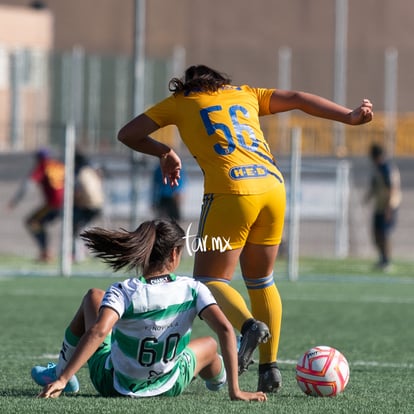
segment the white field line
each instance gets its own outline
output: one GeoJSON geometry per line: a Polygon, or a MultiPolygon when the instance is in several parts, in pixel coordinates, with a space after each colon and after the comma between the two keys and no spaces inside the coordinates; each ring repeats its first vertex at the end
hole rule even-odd
{"type": "MultiPolygon", "coordinates": [[[[414,369],[414,363],[391,363],[387,362],[367,361],[348,361],[350,367],[355,367],[359,366],[364,367],[392,368],[401,369],[414,369]]],[[[57,361],[59,354],[49,354],[47,353],[35,358],[35,360],[46,359],[46,360],[57,361]]],[[[292,365],[296,366],[298,360],[289,359],[284,360],[278,360],[278,364],[288,365],[292,365]]]]}
{"type": "Polygon", "coordinates": [[[414,304],[414,297],[408,297],[404,298],[400,297],[373,296],[368,296],[355,298],[348,296],[307,296],[300,296],[282,295],[282,300],[285,301],[289,300],[293,301],[297,301],[324,302],[332,302],[339,303],[337,302],[350,303],[371,303],[394,304],[414,304]]]}
{"type": "MultiPolygon", "coordinates": [[[[403,304],[401,305],[410,304],[408,305],[414,304],[414,296],[410,297],[398,297],[376,296],[353,297],[349,296],[314,296],[308,295],[304,296],[298,295],[288,295],[282,295],[282,301],[300,301],[304,302],[337,303],[370,303],[393,304],[403,304]]],[[[4,295],[13,296],[26,296],[39,295],[39,292],[34,289],[26,289],[22,288],[14,291],[8,291],[0,292],[0,296],[4,295]]],[[[70,291],[63,291],[58,294],[63,297],[80,297],[78,292],[70,291]]]]}

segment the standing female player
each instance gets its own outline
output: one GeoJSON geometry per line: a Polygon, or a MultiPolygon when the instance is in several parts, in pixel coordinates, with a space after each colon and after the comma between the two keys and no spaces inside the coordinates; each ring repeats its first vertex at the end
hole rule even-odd
{"type": "Polygon", "coordinates": [[[173,149],[153,139],[149,135],[160,128],[172,124],[177,126],[182,139],[198,163],[204,175],[204,197],[200,216],[198,236],[206,242],[206,249],[199,249],[195,254],[194,276],[207,284],[229,320],[242,336],[239,352],[239,373],[245,371],[251,362],[254,350],[260,344],[259,376],[258,390],[268,392],[277,391],[281,385],[281,376],[276,364],[282,317],[282,306],[280,296],[273,279],[273,270],[283,231],[285,207],[285,191],[283,177],[277,167],[259,124],[259,116],[298,109],[311,115],[353,125],[359,125],[370,121],[373,115],[371,102],[366,99],[356,109],[352,110],[318,96],[309,93],[231,85],[231,80],[225,75],[204,65],[190,66],[185,72],[183,79],[173,78],[169,85],[173,94],[130,121],[119,131],[118,139],[133,150],[159,157],[165,183],[169,181],[172,186],[177,185],[180,177],[181,161],[173,149]],[[251,313],[240,294],[229,285],[238,261],[251,302],[251,313]],[[226,247],[225,252],[218,248],[218,240],[226,247]]]}
{"type": "Polygon", "coordinates": [[[142,272],[140,276],[115,283],[105,292],[99,289],[90,289],[84,297],[80,307],[66,331],[57,366],[52,364],[47,367],[36,366],[32,370],[32,376],[36,383],[45,387],[39,396],[46,398],[59,396],[61,392],[78,392],[79,385],[75,374],[87,361],[91,379],[97,391],[103,396],[118,396],[145,397],[161,395],[174,396],[181,394],[195,376],[200,375],[205,381],[208,389],[215,391],[224,386],[227,378],[229,394],[232,400],[265,401],[267,396],[261,392],[244,392],[239,389],[238,378],[236,340],[232,326],[218,306],[210,292],[203,284],[190,278],[175,276],[173,272],[179,265],[184,242],[184,231],[179,225],[166,219],[143,222],[135,231],[112,231],[96,228],[86,230],[81,236],[90,248],[116,271],[123,268],[142,272]],[[197,314],[206,321],[219,337],[223,358],[217,353],[217,343],[211,336],[190,340],[192,324],[197,314]]]}

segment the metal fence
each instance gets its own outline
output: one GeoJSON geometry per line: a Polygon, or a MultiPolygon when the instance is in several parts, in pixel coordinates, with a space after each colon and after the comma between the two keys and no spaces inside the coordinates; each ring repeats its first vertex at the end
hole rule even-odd
{"type": "MultiPolygon", "coordinates": [[[[128,225],[131,205],[130,167],[130,152],[116,141],[117,130],[133,115],[133,60],[124,56],[109,56],[87,55],[80,48],[64,53],[48,53],[30,50],[7,51],[0,48],[0,106],[5,109],[0,112],[0,151],[10,162],[1,161],[0,180],[2,198],[5,202],[30,167],[30,152],[41,146],[50,146],[57,156],[63,158],[65,152],[66,128],[69,121],[75,124],[76,143],[98,163],[104,166],[107,173],[105,186],[107,201],[102,223],[111,226],[128,225]]],[[[365,157],[370,142],[386,140],[386,118],[380,114],[375,123],[356,128],[344,128],[345,153],[338,153],[335,144],[335,123],[291,114],[288,118],[284,116],[265,117],[262,121],[263,129],[272,149],[285,169],[286,178],[289,185],[291,170],[289,156],[292,152],[291,128],[301,127],[301,154],[309,160],[302,163],[304,175],[302,194],[309,202],[302,211],[299,246],[301,254],[341,256],[349,254],[357,256],[373,255],[369,235],[367,210],[359,203],[363,189],[362,174],[352,164],[348,166],[345,183],[340,181],[343,171],[338,166],[344,156],[365,157]],[[351,189],[350,210],[334,209],[339,187],[346,193],[351,189]],[[325,197],[311,206],[314,194],[321,194],[325,197]],[[318,232],[319,243],[314,242],[314,232],[318,232]],[[343,219],[347,219],[348,227],[344,227],[343,219]],[[359,185],[354,185],[353,177],[357,179],[359,185]],[[344,212],[349,213],[348,219],[343,217],[344,212]]],[[[173,144],[183,157],[192,177],[185,194],[184,215],[186,223],[193,222],[195,230],[202,193],[202,176],[191,157],[183,146],[174,128],[166,128],[158,137],[173,144]]],[[[147,106],[166,96],[169,78],[178,74],[177,69],[183,66],[182,59],[146,60],[145,67],[144,101],[147,106]]],[[[20,210],[13,215],[3,217],[0,253],[11,254],[17,253],[30,254],[32,245],[21,223],[26,211],[20,210]]],[[[412,225],[409,212],[413,183],[406,184],[412,173],[408,162],[402,184],[405,195],[401,216],[403,223],[400,227],[397,255],[410,256],[412,225]]],[[[136,209],[138,219],[147,218],[152,214],[149,198],[151,184],[150,175],[153,165],[150,161],[143,160],[140,166],[139,191],[136,209]]],[[[394,143],[395,155],[405,157],[414,155],[414,146],[411,132],[414,128],[414,124],[409,114],[399,115],[396,139],[394,143]]],[[[56,225],[55,234],[60,234],[61,228],[56,225]]]]}
{"type": "MultiPolygon", "coordinates": [[[[86,55],[79,47],[71,51],[63,53],[21,49],[11,51],[0,49],[0,103],[4,110],[0,118],[0,151],[27,151],[42,145],[58,146],[64,136],[65,125],[71,121],[77,126],[79,144],[91,151],[110,150],[119,150],[114,139],[117,131],[133,114],[132,103],[133,95],[133,63],[130,58],[123,56],[86,55]]],[[[162,60],[148,59],[145,63],[145,84],[143,92],[145,104],[148,105],[166,96],[169,79],[173,76],[172,70],[176,65],[173,60],[162,60]]]]}
{"type": "MultiPolygon", "coordinates": [[[[141,90],[134,90],[134,61],[131,57],[86,54],[80,47],[67,52],[51,52],[23,49],[10,50],[0,48],[0,105],[2,109],[0,116],[0,152],[27,151],[43,145],[59,148],[64,136],[65,125],[72,120],[77,130],[77,144],[91,152],[126,151],[114,139],[120,127],[133,116],[134,94],[142,94],[145,108],[168,95],[168,81],[174,76],[181,74],[184,66],[185,54],[179,49],[168,59],[146,59],[144,79],[141,90]]],[[[290,128],[301,127],[303,134],[302,150],[305,155],[324,156],[347,156],[364,155],[371,141],[386,141],[395,156],[414,156],[414,146],[412,138],[414,131],[413,117],[409,113],[395,114],[396,120],[390,119],[390,113],[376,113],[375,122],[358,128],[341,126],[327,121],[291,113],[262,118],[262,123],[266,136],[274,151],[282,156],[290,153],[290,137],[287,133],[290,128]],[[341,132],[341,142],[338,146],[338,132],[341,132]]],[[[177,134],[172,128],[163,132],[162,139],[173,141],[178,146],[177,134]]],[[[293,69],[280,57],[280,72],[289,72],[293,69]]]]}

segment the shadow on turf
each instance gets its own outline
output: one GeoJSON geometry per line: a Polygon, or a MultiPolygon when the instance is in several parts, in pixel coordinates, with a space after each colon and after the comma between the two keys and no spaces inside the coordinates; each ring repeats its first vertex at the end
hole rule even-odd
{"type": "MultiPolygon", "coordinates": [[[[35,389],[0,389],[0,398],[5,397],[30,397],[37,398],[37,396],[40,392],[42,388],[37,388],[35,389]]],[[[84,393],[80,392],[78,393],[65,393],[61,394],[61,397],[78,398],[76,397],[95,398],[103,398],[103,397],[98,394],[84,393]]],[[[118,398],[117,396],[112,398],[118,398]]],[[[111,397],[104,397],[109,398],[111,397]]]]}

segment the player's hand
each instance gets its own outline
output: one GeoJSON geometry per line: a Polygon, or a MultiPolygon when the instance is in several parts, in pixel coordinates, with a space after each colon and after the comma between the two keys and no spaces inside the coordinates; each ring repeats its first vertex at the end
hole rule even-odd
{"type": "Polygon", "coordinates": [[[57,380],[45,386],[42,391],[38,394],[38,398],[58,398],[64,389],[66,385],[67,384],[63,381],[57,380]]]}
{"type": "Polygon", "coordinates": [[[364,99],[361,105],[354,109],[350,114],[350,125],[358,125],[370,122],[373,118],[373,106],[369,99],[364,99]]]}
{"type": "Polygon", "coordinates": [[[260,391],[256,392],[248,392],[242,391],[240,390],[239,392],[235,394],[231,394],[230,397],[232,401],[238,401],[236,400],[243,401],[255,401],[262,402],[267,401],[267,395],[264,393],[260,391]]]}
{"type": "Polygon", "coordinates": [[[175,187],[179,185],[180,174],[181,170],[181,161],[177,154],[176,154],[172,148],[167,154],[163,155],[160,159],[160,165],[162,173],[164,185],[169,183],[171,187],[175,187]]]}

